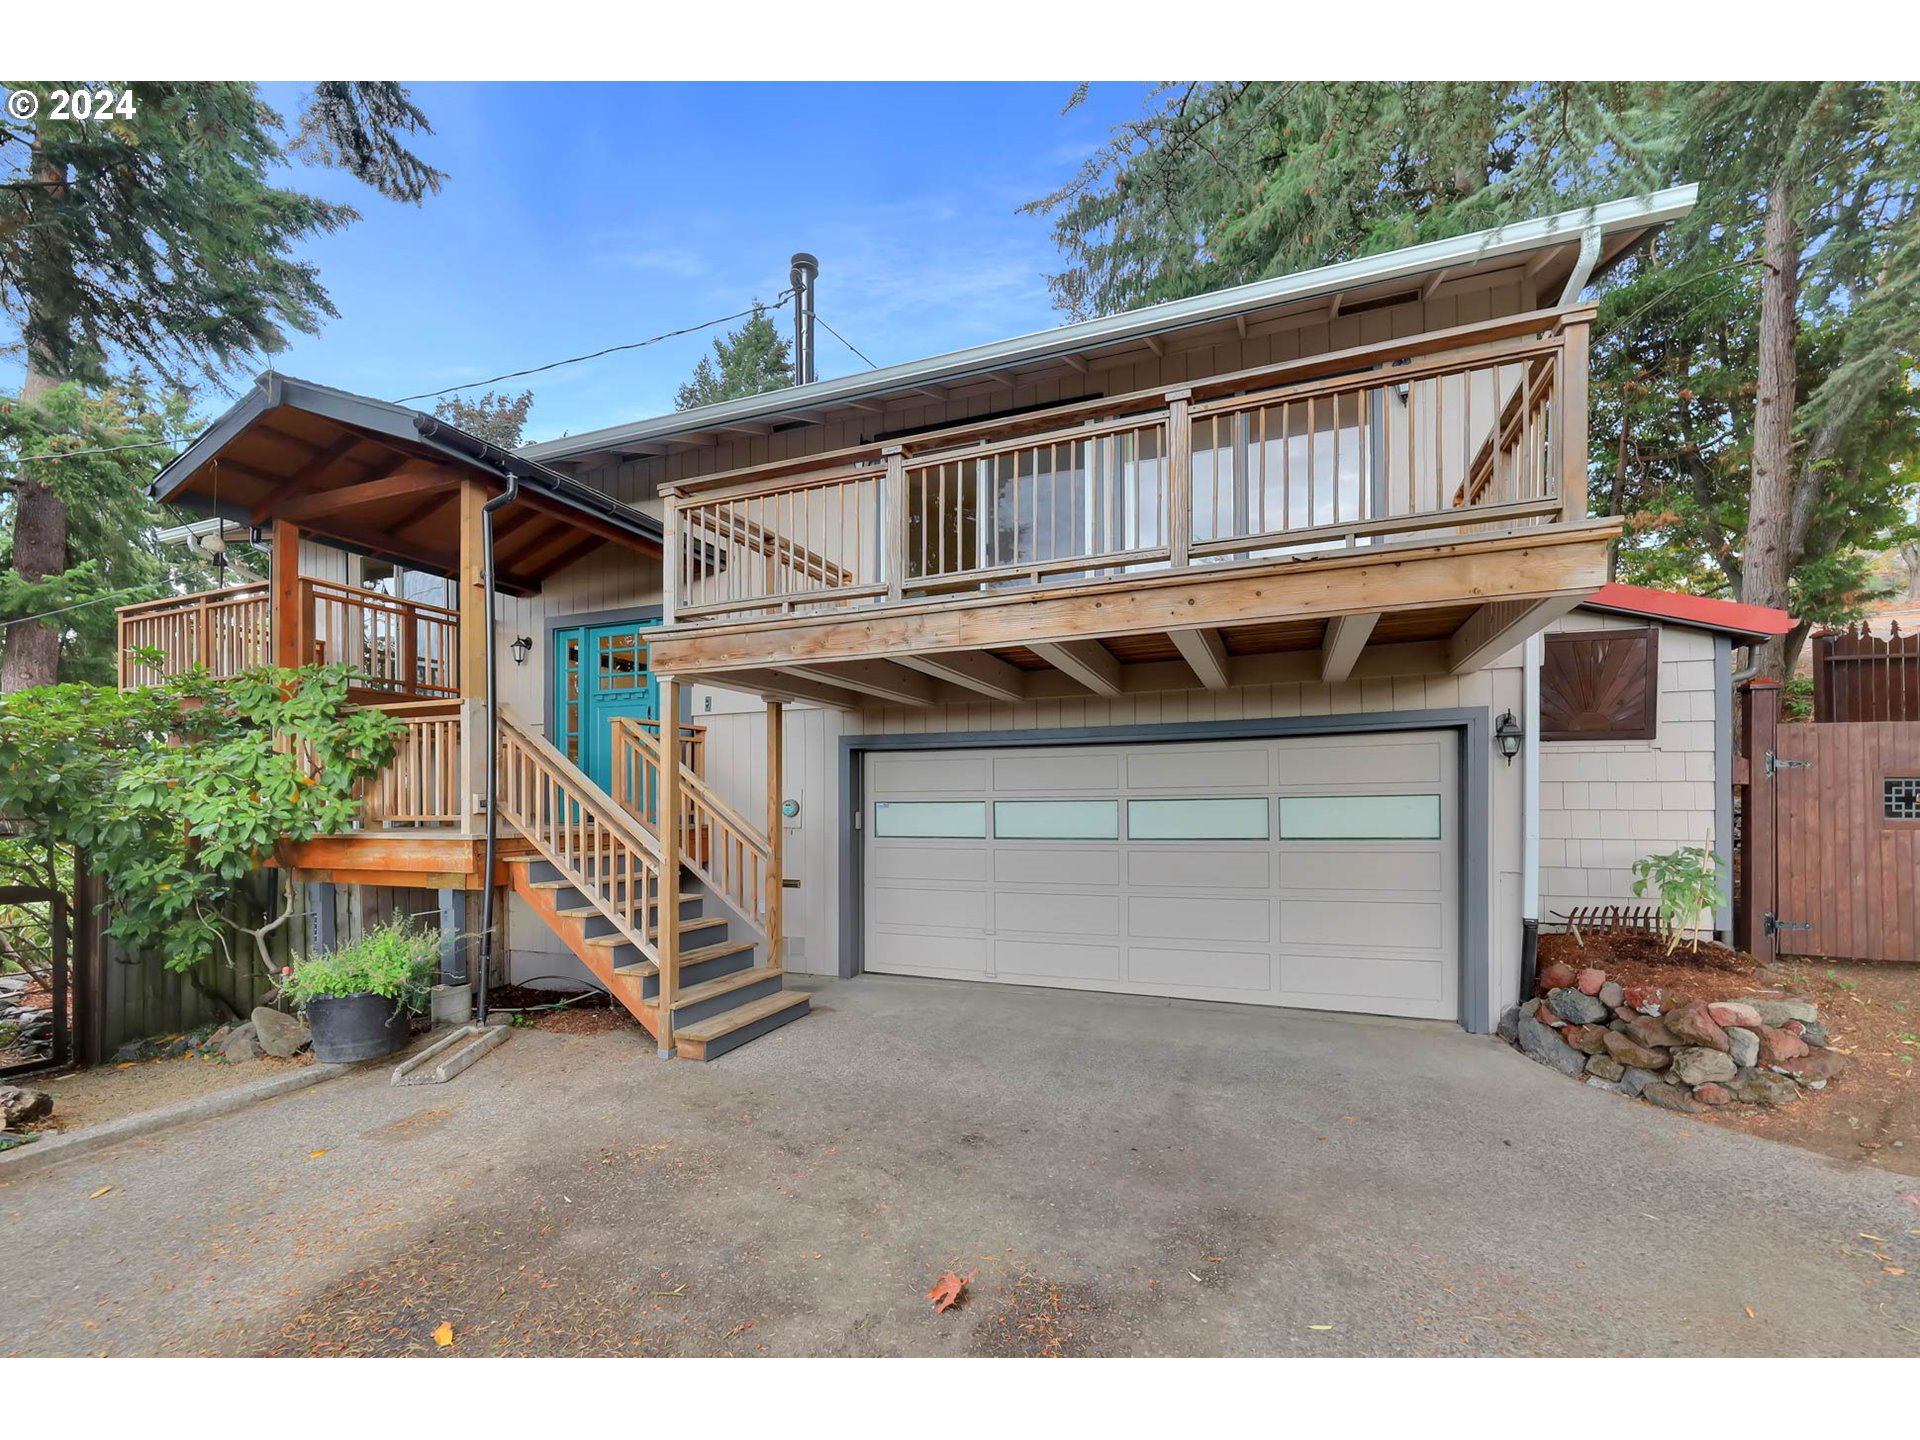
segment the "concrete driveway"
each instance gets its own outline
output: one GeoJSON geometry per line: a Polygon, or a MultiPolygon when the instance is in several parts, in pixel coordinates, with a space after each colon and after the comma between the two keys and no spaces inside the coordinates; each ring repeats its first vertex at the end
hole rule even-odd
{"type": "Polygon", "coordinates": [[[379,1073],[353,1077],[0,1185],[0,1353],[913,1354],[1920,1354],[1920,1236],[1911,1180],[1844,1166],[1575,1085],[1497,1045],[1441,1026],[871,977],[819,986],[815,1015],[710,1066],[658,1063],[637,1030],[587,1037],[525,1032],[449,1087],[393,1090],[379,1073]],[[967,1302],[936,1317],[923,1294],[945,1269],[975,1274],[967,1302]],[[1859,1232],[1885,1237],[1904,1277],[1867,1255],[1859,1232]],[[450,1352],[431,1339],[443,1320],[455,1328],[450,1352]]]}

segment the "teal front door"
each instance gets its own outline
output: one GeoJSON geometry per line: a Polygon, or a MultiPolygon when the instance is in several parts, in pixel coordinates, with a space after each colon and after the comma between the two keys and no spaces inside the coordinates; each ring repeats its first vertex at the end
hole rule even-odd
{"type": "Polygon", "coordinates": [[[618,717],[657,719],[658,691],[650,668],[647,630],[658,623],[658,619],[560,629],[554,635],[554,744],[604,790],[611,790],[612,754],[612,721],[618,717]]]}

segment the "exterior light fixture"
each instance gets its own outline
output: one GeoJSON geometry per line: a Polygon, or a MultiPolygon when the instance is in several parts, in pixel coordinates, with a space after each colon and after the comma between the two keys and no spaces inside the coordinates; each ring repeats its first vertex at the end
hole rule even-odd
{"type": "Polygon", "coordinates": [[[533,645],[533,638],[526,636],[519,636],[510,643],[516,665],[525,665],[533,645]]]}
{"type": "Polygon", "coordinates": [[[1510,709],[1501,715],[1496,723],[1494,738],[1501,753],[1510,766],[1520,749],[1524,733],[1522,726],[1510,709]]]}

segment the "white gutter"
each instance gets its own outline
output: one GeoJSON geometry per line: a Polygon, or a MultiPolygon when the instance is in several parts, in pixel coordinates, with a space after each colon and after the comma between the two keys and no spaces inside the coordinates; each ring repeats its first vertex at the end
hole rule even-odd
{"type": "Polygon", "coordinates": [[[1536,632],[1524,641],[1522,724],[1522,924],[1540,922],[1540,866],[1541,724],[1540,679],[1544,648],[1544,635],[1536,632]]]}
{"type": "Polygon", "coordinates": [[[1581,238],[1586,260],[1586,237],[1593,235],[1595,255],[1606,234],[1666,224],[1684,217],[1694,206],[1698,187],[1691,184],[1592,206],[1064,326],[894,366],[529,445],[516,452],[523,459],[547,461],[709,429],[723,425],[823,407],[917,385],[951,381],[1180,328],[1225,319],[1247,311],[1421,275],[1446,267],[1503,258],[1581,238]]]}

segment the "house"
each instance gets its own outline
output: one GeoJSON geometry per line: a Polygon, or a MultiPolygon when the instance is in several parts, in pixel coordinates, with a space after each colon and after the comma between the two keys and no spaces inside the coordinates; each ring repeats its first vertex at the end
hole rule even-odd
{"type": "Polygon", "coordinates": [[[785,973],[914,975],[1421,1017],[1486,1031],[1520,987],[1525,926],[1548,903],[1611,892],[1626,852],[1608,842],[1725,836],[1717,733],[1725,640],[1762,621],[1660,615],[1654,734],[1544,739],[1529,703],[1535,648],[1647,618],[1595,606],[1619,522],[1587,515],[1587,283],[1693,204],[1686,186],[894,366],[501,453],[426,416],[272,375],[158,477],[155,495],[272,531],[273,573],[264,585],[134,607],[122,615],[130,681],[148,675],[133,647],[157,643],[168,667],[344,657],[407,728],[401,754],[368,794],[362,828],[299,848],[301,878],[380,904],[434,890],[443,913],[503,888],[508,975],[591,975],[637,1014],[667,1054],[713,1056],[805,1012],[785,973]],[[1618,795],[1626,833],[1583,777],[1616,755],[1643,755],[1661,791],[1618,795]]]}

